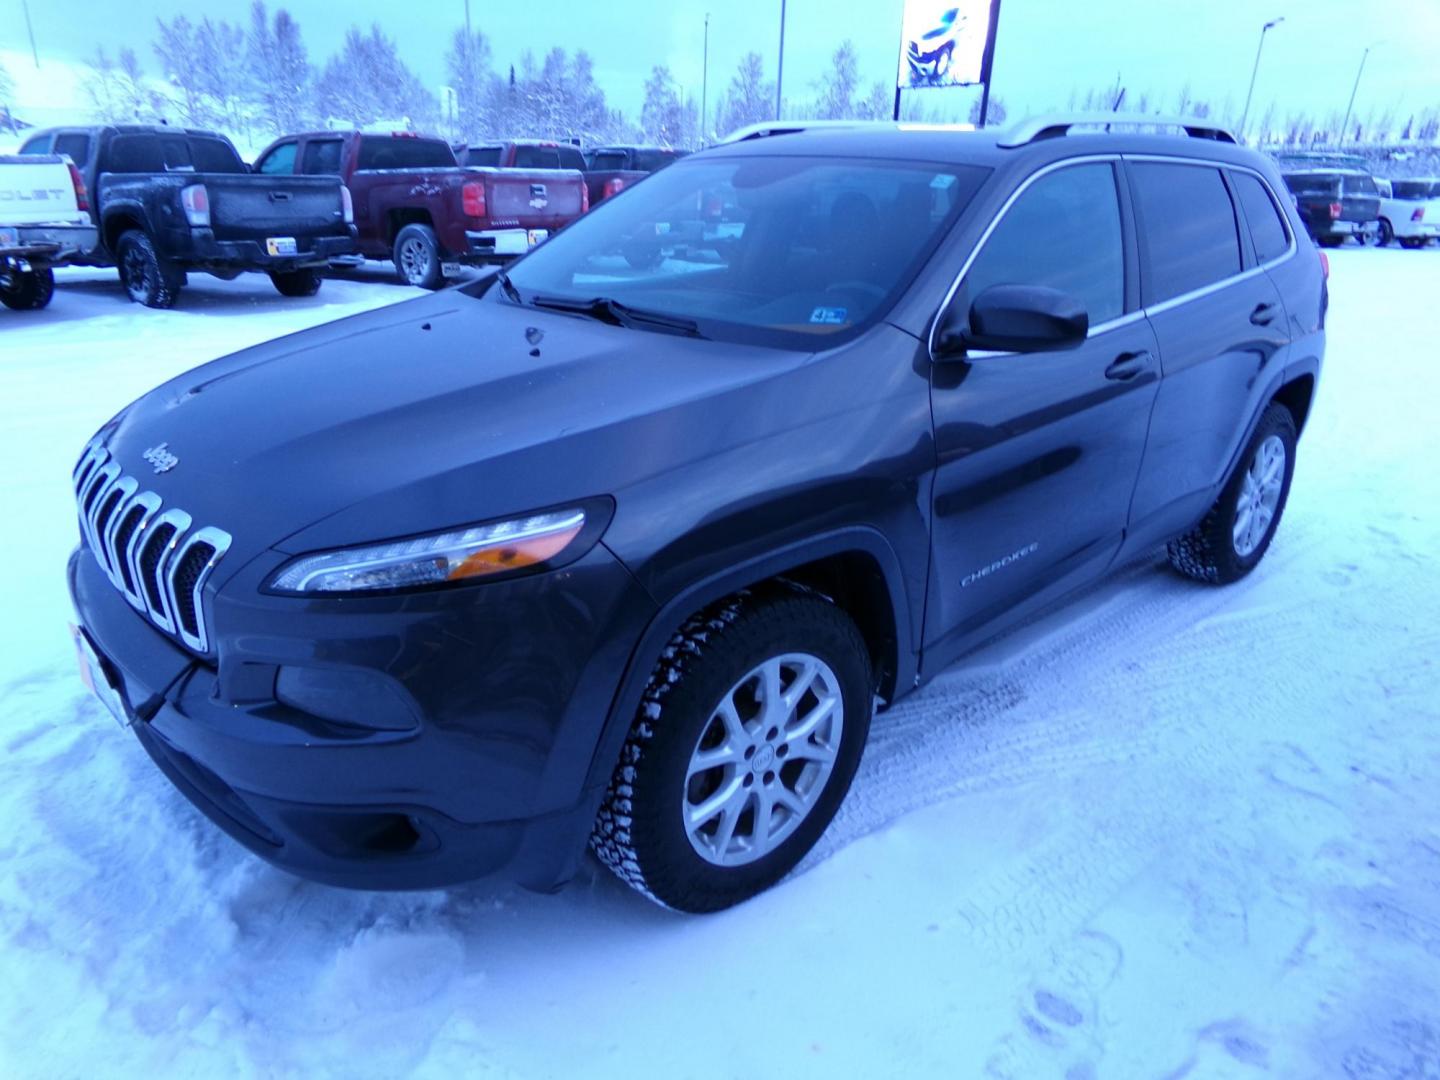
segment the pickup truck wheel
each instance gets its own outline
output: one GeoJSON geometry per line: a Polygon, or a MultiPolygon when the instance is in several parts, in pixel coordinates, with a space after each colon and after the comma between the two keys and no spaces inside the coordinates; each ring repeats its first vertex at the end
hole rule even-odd
{"type": "Polygon", "coordinates": [[[309,297],[318,293],[323,281],[319,271],[314,268],[303,268],[287,272],[270,271],[269,276],[276,290],[282,295],[288,297],[309,297]]]}
{"type": "Polygon", "coordinates": [[[1400,245],[1407,250],[1414,250],[1422,248],[1425,244],[1424,238],[1406,237],[1400,239],[1400,245]]]}
{"type": "Polygon", "coordinates": [[[438,289],[443,283],[443,277],[439,247],[434,231],[428,225],[412,224],[402,228],[396,237],[393,252],[394,261],[397,271],[404,282],[413,286],[429,289],[438,289]]]}
{"type": "Polygon", "coordinates": [[[54,286],[53,272],[48,268],[26,271],[13,270],[0,264],[0,302],[9,308],[17,310],[39,310],[47,306],[53,296],[54,286]]]}
{"type": "Polygon", "coordinates": [[[1322,236],[1317,239],[1320,246],[1328,248],[1339,248],[1343,243],[1345,237],[1337,236],[1322,236]]]}
{"type": "Polygon", "coordinates": [[[874,687],[868,651],[854,623],[844,612],[815,593],[788,590],[772,596],[744,593],[691,618],[670,640],[648,684],[589,841],[598,858],[625,882],[663,906],[694,913],[720,910],[750,898],[782,879],[817,841],[847,793],[869,732],[874,687]]]}
{"type": "Polygon", "coordinates": [[[1375,246],[1380,247],[1384,247],[1389,245],[1394,240],[1395,236],[1392,224],[1386,218],[1381,218],[1379,221],[1375,239],[1375,246]]]}
{"type": "Polygon", "coordinates": [[[121,281],[132,301],[157,310],[172,308],[178,298],[184,276],[159,257],[150,238],[140,230],[131,230],[122,234],[117,245],[118,270],[121,281]]]}
{"type": "Polygon", "coordinates": [[[1247,575],[1264,557],[1285,508],[1293,473],[1297,435],[1292,414],[1285,406],[1273,402],[1265,411],[1237,469],[1206,516],[1194,530],[1169,544],[1168,552],[1171,563],[1180,572],[1195,579],[1215,584],[1229,584],[1247,575]]]}

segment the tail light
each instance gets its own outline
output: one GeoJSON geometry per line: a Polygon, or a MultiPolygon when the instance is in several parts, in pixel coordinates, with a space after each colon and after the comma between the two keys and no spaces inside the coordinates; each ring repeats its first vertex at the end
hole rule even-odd
{"type": "Polygon", "coordinates": [[[465,183],[462,187],[462,208],[465,215],[478,218],[485,216],[487,210],[485,192],[483,183],[472,181],[465,183]]]}
{"type": "Polygon", "coordinates": [[[81,174],[73,162],[67,161],[78,210],[88,212],[90,208],[87,189],[81,174]]]}
{"type": "Polygon", "coordinates": [[[1343,211],[1343,205],[1339,202],[1332,202],[1329,206],[1329,215],[1332,220],[1339,219],[1343,211]]]}
{"type": "Polygon", "coordinates": [[[354,215],[353,198],[348,186],[342,184],[340,187],[343,220],[347,224],[354,224],[354,215]]]}
{"type": "Polygon", "coordinates": [[[1411,222],[1419,222],[1423,221],[1425,212],[1423,207],[1419,207],[1414,210],[1411,217],[1411,222]]]}
{"type": "Polygon", "coordinates": [[[188,223],[193,227],[209,227],[211,223],[211,213],[208,192],[204,184],[195,184],[183,188],[180,193],[182,206],[188,223]]]}
{"type": "Polygon", "coordinates": [[[581,204],[581,214],[588,213],[590,206],[589,189],[588,184],[584,183],[582,177],[581,204]]]}
{"type": "Polygon", "coordinates": [[[1317,248],[1317,250],[1322,268],[1323,277],[1327,282],[1330,275],[1330,265],[1327,253],[1317,248]]]}
{"type": "Polygon", "coordinates": [[[606,181],[603,187],[603,197],[608,198],[620,192],[625,186],[625,182],[623,178],[615,177],[606,181]]]}

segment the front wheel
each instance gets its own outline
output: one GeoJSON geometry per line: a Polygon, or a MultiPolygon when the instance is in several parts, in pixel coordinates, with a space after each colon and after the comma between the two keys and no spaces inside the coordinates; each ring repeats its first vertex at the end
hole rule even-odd
{"type": "Polygon", "coordinates": [[[319,291],[323,280],[318,269],[312,268],[303,268],[286,272],[270,271],[269,276],[276,290],[282,295],[288,297],[311,297],[319,291]]]}
{"type": "Polygon", "coordinates": [[[0,304],[15,310],[38,310],[48,306],[53,295],[54,287],[53,272],[48,268],[25,271],[9,268],[0,262],[0,304]]]}
{"type": "Polygon", "coordinates": [[[1278,526],[1287,501],[1294,468],[1296,430],[1293,416],[1285,406],[1273,402],[1265,411],[1236,472],[1199,525],[1189,533],[1170,543],[1167,553],[1174,568],[1189,577],[1215,584],[1229,584],[1247,575],[1263,559],[1278,526]]]}
{"type": "Polygon", "coordinates": [[[1417,250],[1425,246],[1425,238],[1411,237],[1401,238],[1400,243],[1403,248],[1409,250],[1417,250]]]}
{"type": "Polygon", "coordinates": [[[649,682],[591,836],[592,850],[622,880],[662,905],[692,913],[716,911],[744,901],[780,881],[818,840],[847,793],[869,732],[873,686],[869,653],[854,622],[838,607],[815,594],[786,586],[769,597],[746,593],[691,618],[671,640],[649,682]]]}
{"type": "Polygon", "coordinates": [[[401,279],[407,284],[426,289],[437,289],[444,283],[440,252],[436,234],[430,226],[419,224],[411,224],[402,228],[396,237],[393,249],[394,263],[401,279]]]}

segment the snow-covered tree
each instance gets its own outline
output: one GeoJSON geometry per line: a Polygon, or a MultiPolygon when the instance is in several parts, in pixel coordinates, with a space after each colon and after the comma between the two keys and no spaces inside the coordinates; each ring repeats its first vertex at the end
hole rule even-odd
{"type": "Polygon", "coordinates": [[[654,67],[646,83],[641,115],[641,127],[646,137],[660,145],[672,147],[688,145],[690,133],[694,130],[693,109],[687,110],[682,103],[678,87],[668,67],[660,65],[654,67]]]}
{"type": "MultiPolygon", "coordinates": [[[[1003,124],[1007,117],[1007,110],[1002,99],[995,95],[991,95],[988,104],[986,120],[986,126],[991,127],[1003,124]]],[[[978,95],[972,104],[969,114],[969,122],[978,126],[980,122],[981,99],[978,95]]]]}
{"type": "Polygon", "coordinates": [[[0,62],[0,109],[4,110],[7,117],[9,116],[15,88],[13,80],[2,62],[0,62]]]}
{"type": "Polygon", "coordinates": [[[254,101],[262,122],[277,134],[293,132],[306,126],[308,89],[313,77],[298,24],[284,8],[277,9],[272,21],[263,0],[254,0],[247,42],[248,75],[254,101]]]}
{"type": "Polygon", "coordinates": [[[498,134],[492,130],[491,102],[494,77],[490,69],[491,46],[483,32],[460,28],[455,31],[445,60],[449,83],[454,93],[456,114],[456,134],[467,142],[498,134]]]}
{"type": "Polygon", "coordinates": [[[720,106],[720,118],[717,129],[718,134],[725,135],[739,128],[773,118],[775,97],[775,83],[764,79],[763,61],[759,52],[750,52],[743,56],[730,81],[720,106]]]}
{"type": "Polygon", "coordinates": [[[316,84],[316,94],[320,111],[325,117],[348,124],[367,125],[382,119],[419,125],[430,121],[438,111],[436,101],[399,57],[395,44],[375,24],[368,35],[353,25],[348,31],[342,50],[327,62],[316,84]]]}
{"type": "Polygon", "coordinates": [[[859,84],[858,61],[853,42],[846,38],[832,55],[829,69],[822,76],[817,85],[819,96],[812,113],[815,117],[821,119],[853,119],[857,113],[855,97],[859,84]]]}
{"type": "Polygon", "coordinates": [[[211,127],[218,118],[202,87],[208,77],[203,73],[198,50],[196,27],[182,14],[167,22],[157,18],[158,38],[154,44],[154,50],[160,63],[162,77],[174,91],[173,103],[181,121],[188,126],[211,127]]]}

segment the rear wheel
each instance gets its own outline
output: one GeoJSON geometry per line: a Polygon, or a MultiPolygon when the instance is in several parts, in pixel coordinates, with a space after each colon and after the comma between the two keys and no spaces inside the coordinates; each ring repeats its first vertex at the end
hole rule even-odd
{"type": "Polygon", "coordinates": [[[1338,248],[1343,244],[1344,238],[1340,236],[1322,236],[1317,239],[1320,246],[1328,248],[1338,248]]]}
{"type": "Polygon", "coordinates": [[[10,268],[0,261],[0,302],[9,308],[17,310],[39,310],[47,306],[53,296],[54,286],[53,272],[48,268],[25,271],[10,268]]]}
{"type": "Polygon", "coordinates": [[[312,268],[303,268],[287,272],[273,271],[269,272],[269,276],[276,290],[282,295],[288,297],[307,297],[315,295],[319,290],[323,280],[318,269],[312,268]]]}
{"type": "Polygon", "coordinates": [[[118,270],[121,281],[132,301],[157,309],[167,309],[174,306],[182,286],[185,275],[158,255],[150,238],[140,230],[131,230],[122,234],[117,245],[118,270]]]}
{"type": "Polygon", "coordinates": [[[393,250],[394,263],[401,279],[409,285],[429,289],[437,289],[444,282],[438,241],[432,227],[421,224],[411,224],[402,228],[396,237],[393,250]]]}
{"type": "Polygon", "coordinates": [[[1172,566],[1185,575],[1214,584],[1229,584],[1247,575],[1265,556],[1283,513],[1293,474],[1296,434],[1293,416],[1285,406],[1273,402],[1265,411],[1238,468],[1206,516],[1194,530],[1169,544],[1168,553],[1172,566]]]}
{"type": "Polygon", "coordinates": [[[1378,248],[1387,246],[1394,240],[1395,236],[1392,224],[1386,218],[1380,218],[1375,238],[1375,244],[1378,248]]]}
{"type": "Polygon", "coordinates": [[[1426,244],[1423,238],[1410,237],[1400,238],[1400,245],[1407,250],[1414,250],[1422,248],[1426,244]]]}
{"type": "Polygon", "coordinates": [[[868,736],[873,690],[869,653],[853,621],[842,611],[816,594],[788,591],[766,597],[744,594],[692,618],[671,640],[651,678],[590,839],[597,856],[625,882],[665,906],[688,912],[710,912],[742,902],[774,884],[793,868],[822,834],[847,792],[868,736]]]}

